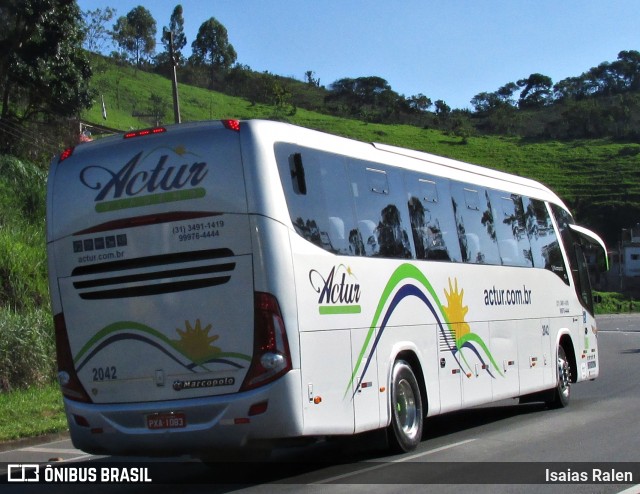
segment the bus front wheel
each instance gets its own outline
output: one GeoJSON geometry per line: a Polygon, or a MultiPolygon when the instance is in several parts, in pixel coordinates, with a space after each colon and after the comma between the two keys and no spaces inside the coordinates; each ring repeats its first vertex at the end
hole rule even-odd
{"type": "Polygon", "coordinates": [[[423,426],[423,410],[421,394],[418,382],[410,365],[402,360],[397,360],[394,364],[392,372],[390,395],[391,405],[391,422],[387,432],[390,449],[397,452],[406,452],[414,450],[421,441],[423,426]]]}

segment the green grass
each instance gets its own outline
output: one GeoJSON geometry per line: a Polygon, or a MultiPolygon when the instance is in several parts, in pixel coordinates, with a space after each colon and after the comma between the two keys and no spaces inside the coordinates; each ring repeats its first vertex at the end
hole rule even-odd
{"type": "Polygon", "coordinates": [[[594,292],[594,295],[601,297],[601,301],[595,304],[595,310],[596,314],[606,314],[631,313],[640,312],[640,301],[631,299],[631,298],[620,293],[612,292],[594,292]]]}
{"type": "Polygon", "coordinates": [[[0,389],[17,389],[26,388],[33,385],[41,385],[52,381],[55,377],[56,372],[54,335],[52,318],[48,307],[34,308],[17,312],[10,308],[0,308],[0,389]]]}
{"type": "Polygon", "coordinates": [[[21,438],[38,436],[67,430],[67,424],[63,408],[62,398],[57,384],[49,384],[41,387],[36,387],[5,393],[0,393],[0,442],[13,440],[21,438]]]}

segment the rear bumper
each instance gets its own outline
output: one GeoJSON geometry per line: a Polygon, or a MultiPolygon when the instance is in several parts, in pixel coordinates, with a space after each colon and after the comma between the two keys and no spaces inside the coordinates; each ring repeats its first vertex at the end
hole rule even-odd
{"type": "Polygon", "coordinates": [[[186,454],[204,454],[221,449],[231,449],[243,447],[253,441],[287,438],[300,436],[303,430],[300,376],[299,370],[292,370],[275,382],[248,392],[214,397],[144,403],[122,404],[86,404],[64,399],[72,440],[75,447],[89,453],[102,454],[158,456],[174,456],[186,454]],[[182,413],[186,418],[186,426],[181,428],[152,430],[147,427],[146,417],[152,413],[182,413]],[[250,406],[267,401],[268,405],[266,411],[249,417],[250,406]]]}

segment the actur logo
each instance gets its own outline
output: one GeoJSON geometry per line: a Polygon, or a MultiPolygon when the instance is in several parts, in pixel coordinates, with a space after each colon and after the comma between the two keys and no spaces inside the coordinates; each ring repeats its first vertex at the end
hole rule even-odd
{"type": "Polygon", "coordinates": [[[309,279],[312,287],[319,295],[318,301],[320,314],[324,315],[331,314],[337,314],[360,313],[362,308],[358,304],[361,294],[360,285],[350,268],[342,264],[333,267],[325,278],[318,270],[311,270],[309,273],[309,279]]]}
{"type": "Polygon", "coordinates": [[[187,188],[191,189],[197,187],[208,174],[208,167],[206,162],[195,162],[191,164],[171,165],[167,166],[168,155],[162,155],[152,169],[141,169],[141,151],[116,172],[103,166],[91,165],[82,169],[80,173],[80,181],[87,187],[98,192],[95,198],[95,202],[110,201],[129,201],[119,203],[117,209],[128,207],[193,198],[192,193],[186,196],[176,195],[167,196],[167,194],[187,188]],[[148,200],[148,194],[159,195],[163,196],[162,200],[148,200]],[[130,200],[144,193],[140,200],[130,200]]]}

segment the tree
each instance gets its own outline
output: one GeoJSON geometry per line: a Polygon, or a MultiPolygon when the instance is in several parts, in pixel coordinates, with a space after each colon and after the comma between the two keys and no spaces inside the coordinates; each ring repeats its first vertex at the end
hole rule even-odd
{"type": "Polygon", "coordinates": [[[341,106],[342,110],[354,115],[365,116],[369,118],[373,117],[379,119],[386,120],[388,116],[399,109],[404,104],[407,108],[407,101],[392,90],[388,82],[383,78],[376,76],[367,76],[369,77],[349,78],[339,79],[330,85],[328,94],[325,98],[325,103],[336,103],[341,106]]]}
{"type": "Polygon", "coordinates": [[[481,113],[494,111],[505,106],[513,106],[515,103],[513,96],[518,87],[515,83],[511,82],[501,87],[496,91],[491,93],[485,92],[481,92],[472,98],[471,103],[474,107],[476,112],[481,113]]]}
{"type": "Polygon", "coordinates": [[[569,77],[560,81],[553,86],[554,98],[558,101],[562,101],[583,99],[588,93],[584,77],[569,77]]]}
{"type": "Polygon", "coordinates": [[[419,94],[410,97],[406,100],[409,108],[413,111],[421,113],[425,112],[433,105],[432,100],[420,92],[419,94]]]}
{"type": "Polygon", "coordinates": [[[320,87],[320,80],[319,78],[315,78],[315,72],[311,70],[309,70],[305,72],[305,80],[306,82],[309,86],[320,87]]]}
{"type": "Polygon", "coordinates": [[[435,108],[435,112],[438,117],[441,118],[446,118],[450,115],[451,111],[451,110],[450,106],[446,104],[447,103],[442,100],[436,100],[434,104],[435,108]]]}
{"type": "Polygon", "coordinates": [[[142,6],[138,6],[133,9],[125,16],[120,17],[113,27],[114,31],[113,33],[114,39],[122,49],[130,54],[137,67],[141,67],[145,55],[151,56],[155,50],[156,22],[150,12],[142,6]]]}
{"type": "Polygon", "coordinates": [[[4,0],[0,10],[0,82],[1,102],[0,119],[26,120],[45,115],[71,116],[92,105],[88,83],[92,73],[86,53],[81,49],[84,35],[82,28],[81,12],[76,3],[63,0],[4,0]]]}
{"type": "Polygon", "coordinates": [[[485,113],[495,109],[500,105],[500,101],[495,92],[491,93],[487,92],[481,92],[474,96],[470,101],[474,108],[477,113],[485,113]]]}
{"type": "Polygon", "coordinates": [[[332,88],[337,94],[345,96],[353,101],[360,107],[367,105],[373,106],[377,106],[382,95],[391,90],[390,86],[386,80],[377,76],[369,76],[367,77],[361,77],[354,79],[347,78],[339,80],[332,84],[332,88]]]}
{"type": "Polygon", "coordinates": [[[640,52],[633,50],[628,51],[621,51],[618,55],[618,60],[612,63],[618,75],[624,82],[627,90],[634,91],[640,90],[640,52]]]}
{"type": "Polygon", "coordinates": [[[517,84],[513,82],[509,82],[503,86],[498,89],[496,93],[497,96],[501,102],[508,105],[513,106],[515,105],[515,101],[513,98],[514,93],[518,90],[517,84]]]}
{"type": "Polygon", "coordinates": [[[88,51],[96,52],[100,52],[103,48],[107,41],[111,38],[111,34],[105,26],[112,20],[116,13],[116,9],[107,6],[104,10],[98,8],[94,10],[88,10],[82,13],[83,19],[85,38],[84,45],[88,51]]]}
{"type": "Polygon", "coordinates": [[[620,92],[623,88],[624,83],[617,74],[614,66],[608,62],[603,62],[596,67],[595,66],[581,76],[585,82],[588,93],[594,95],[610,95],[620,92]]]}
{"type": "Polygon", "coordinates": [[[210,70],[210,83],[212,87],[215,80],[216,71],[221,71],[226,72],[236,60],[237,56],[235,49],[229,42],[226,28],[214,18],[212,17],[201,24],[196,38],[192,44],[192,54],[190,61],[195,65],[202,65],[207,66],[210,70]]]}
{"type": "MultiPolygon", "coordinates": [[[[170,18],[169,27],[164,27],[163,32],[169,32],[173,34],[173,48],[175,60],[176,62],[181,63],[183,59],[181,51],[186,45],[187,43],[186,35],[184,33],[184,26],[183,7],[180,5],[176,5],[170,18]]],[[[169,42],[167,37],[163,36],[162,41],[165,47],[165,51],[169,53],[169,42]]]]}
{"type": "Polygon", "coordinates": [[[553,83],[551,78],[547,76],[538,73],[534,73],[525,79],[517,80],[518,87],[523,88],[518,102],[519,108],[540,108],[548,104],[551,100],[553,83]]]}

